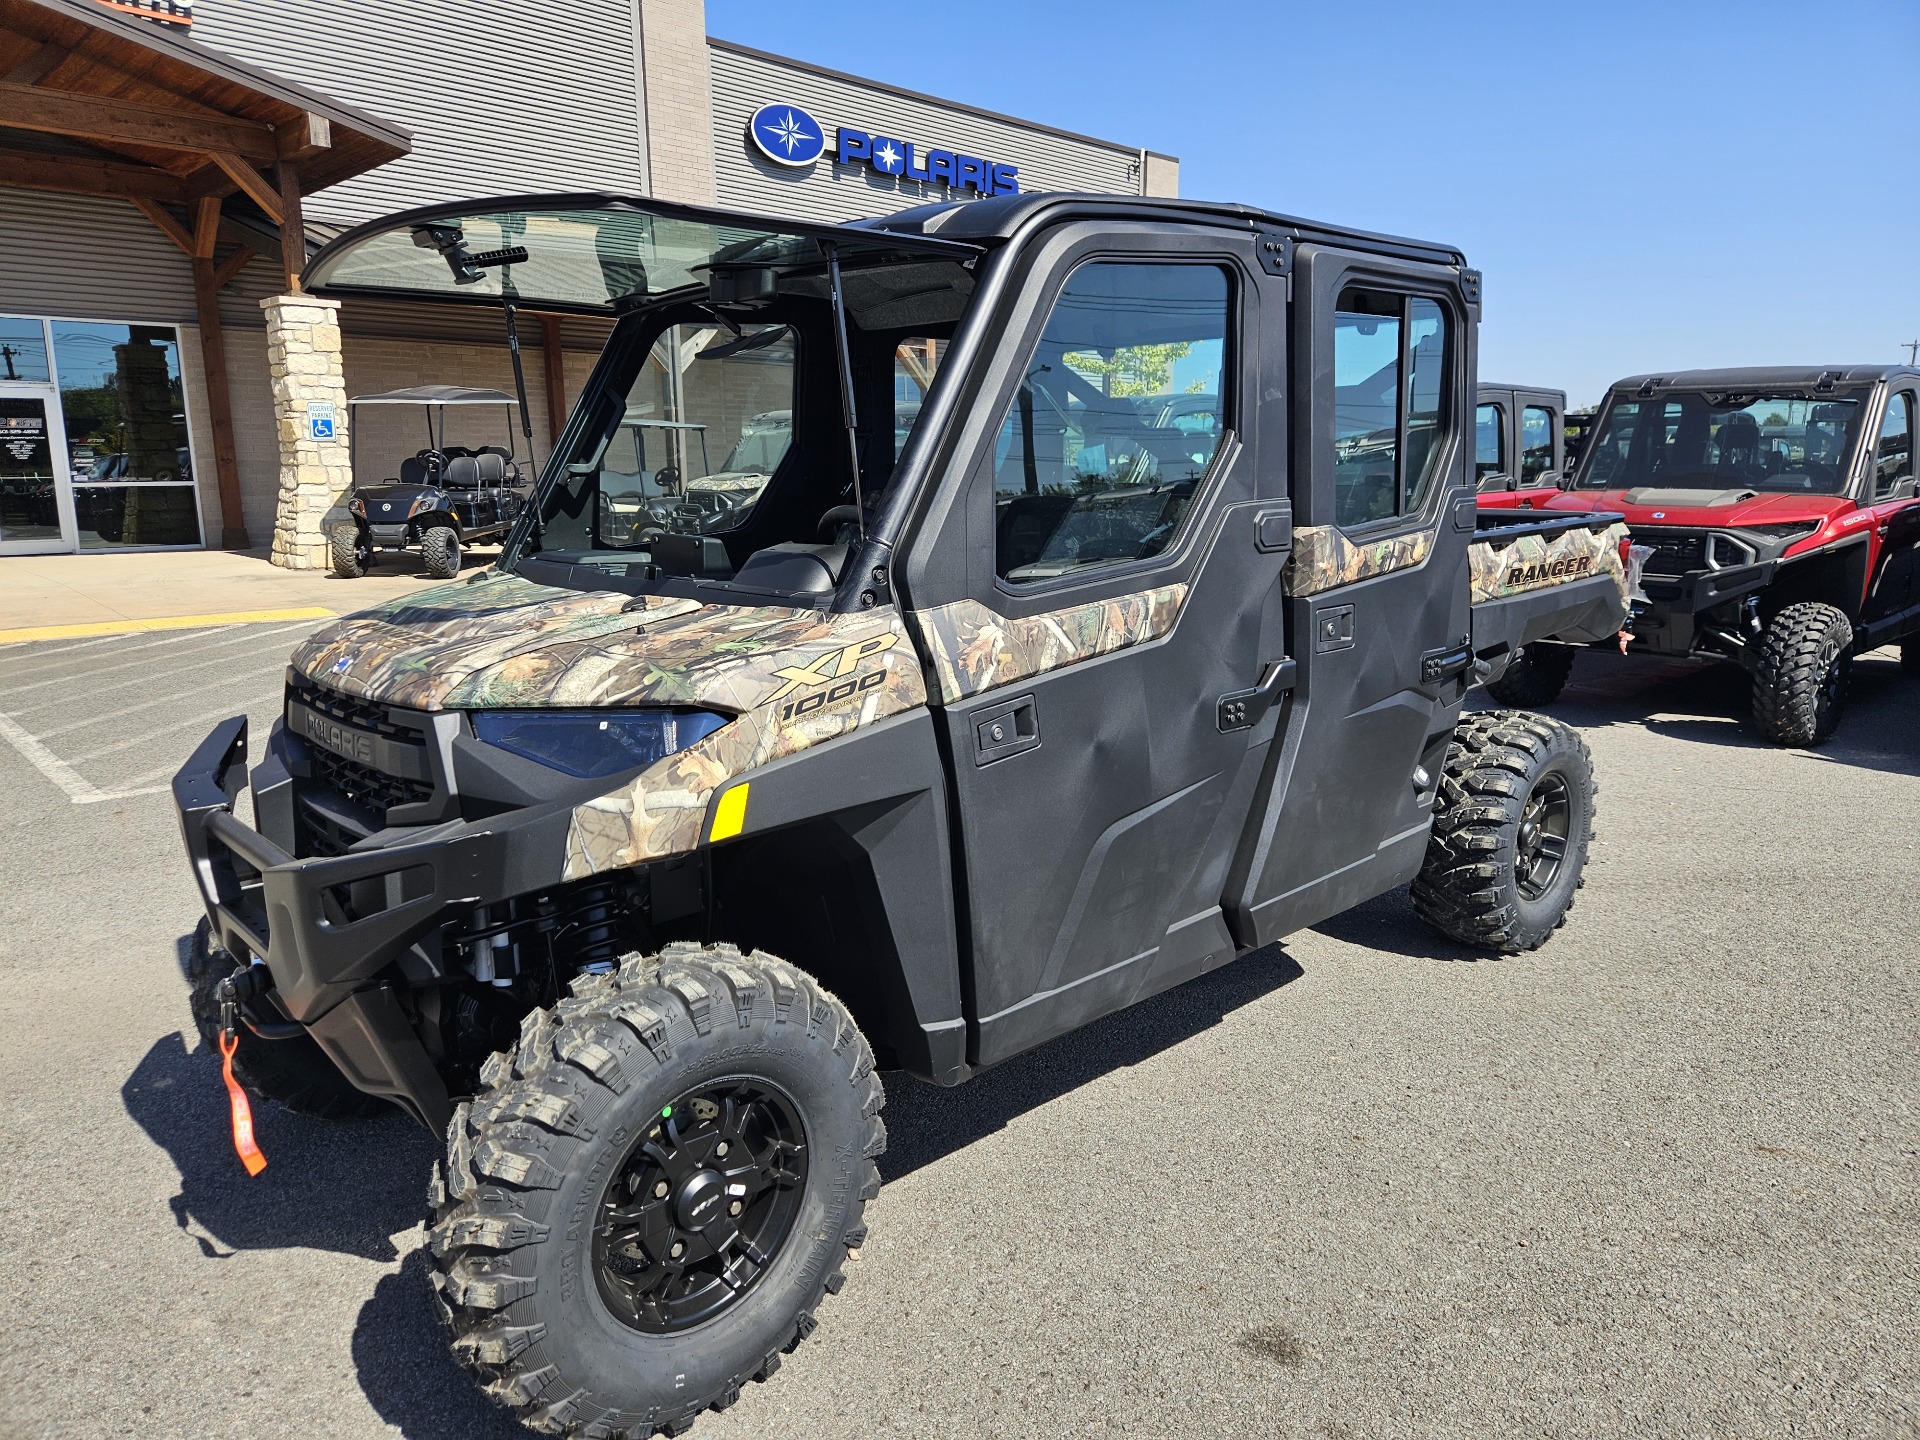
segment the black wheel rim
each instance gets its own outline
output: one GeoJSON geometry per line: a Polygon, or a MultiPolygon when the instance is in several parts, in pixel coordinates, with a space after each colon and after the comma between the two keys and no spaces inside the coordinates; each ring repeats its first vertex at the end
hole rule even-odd
{"type": "Polygon", "coordinates": [[[733,1076],[693,1089],[662,1108],[652,1129],[630,1150],[602,1196],[592,1240],[592,1258],[600,1296],[615,1317],[633,1329],[655,1334],[681,1331],[713,1319],[740,1301],[771,1268],[791,1234],[804,1193],[809,1159],[804,1127],[792,1098],[767,1081],[733,1076]]]}
{"type": "Polygon", "coordinates": [[[1527,900],[1538,900],[1550,890],[1560,875],[1568,847],[1573,811],[1571,791],[1566,776],[1554,771],[1537,780],[1523,807],[1516,846],[1516,869],[1520,894],[1527,900]]]}
{"type": "Polygon", "coordinates": [[[1841,703],[1845,684],[1845,650],[1835,644],[1830,651],[1827,665],[1815,696],[1816,718],[1818,723],[1824,724],[1841,703]]]}

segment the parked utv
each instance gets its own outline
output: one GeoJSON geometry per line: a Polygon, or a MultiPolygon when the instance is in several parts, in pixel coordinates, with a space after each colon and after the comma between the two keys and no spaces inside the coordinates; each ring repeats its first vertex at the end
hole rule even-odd
{"type": "MultiPolygon", "coordinates": [[[[1916,495],[1913,431],[1920,402],[1920,370],[1896,366],[1716,370],[1632,377],[1613,386],[1569,488],[1549,503],[1559,513],[1624,513],[1635,542],[1651,549],[1643,571],[1647,603],[1631,624],[1634,652],[1735,658],[1751,672],[1753,721],[1762,735],[1780,744],[1808,746],[1827,739],[1840,717],[1853,655],[1898,640],[1907,672],[1920,674],[1920,499],[1916,495]]],[[[1511,699],[1522,676],[1531,676],[1528,703],[1547,703],[1563,683],[1572,653],[1538,645],[1501,681],[1511,699]]]]}
{"type": "Polygon", "coordinates": [[[1231,207],[1127,197],[1001,196],[831,228],[599,194],[436,206],[360,227],[317,255],[306,279],[315,292],[432,301],[490,296],[618,317],[607,347],[497,567],[320,629],[292,657],[284,713],[250,775],[245,718],[218,725],[174,781],[184,839],[208,911],[193,969],[201,1026],[258,1094],[326,1113],[387,1097],[448,1139],[428,1232],[435,1288],[459,1357],[491,1395],[545,1432],[604,1437],[675,1432],[774,1372],[842,1282],[885,1142],[879,1067],[944,1086],[1411,880],[1415,908],[1448,937],[1496,952],[1534,949],[1567,919],[1589,847],[1595,792],[1584,743],[1558,722],[1505,710],[1461,716],[1466,689],[1541,636],[1605,637],[1624,615],[1620,527],[1604,516],[1477,515],[1468,469],[1479,281],[1457,252],[1231,207]],[[718,528],[669,504],[638,526],[630,498],[660,480],[634,441],[647,419],[729,450],[760,435],[771,471],[718,528]],[[897,398],[899,354],[939,358],[923,397],[897,398]],[[255,829],[232,814],[250,782],[255,829]]]}
{"type": "Polygon", "coordinates": [[[524,507],[528,485],[514,451],[511,418],[515,397],[493,390],[436,383],[352,398],[349,431],[355,486],[348,505],[353,520],[335,527],[330,536],[332,570],[342,578],[366,575],[376,551],[418,548],[430,577],[450,580],[460,571],[462,546],[501,539],[524,507]],[[373,483],[362,482],[361,411],[375,406],[420,406],[426,413],[427,447],[398,461],[398,475],[373,483]],[[509,406],[508,446],[484,445],[474,449],[446,444],[447,407],[509,406]]]}
{"type": "Polygon", "coordinates": [[[1566,403],[1564,391],[1481,382],[1476,388],[1475,433],[1475,484],[1484,497],[1481,504],[1533,509],[1550,503],[1558,494],[1570,462],[1564,451],[1563,425],[1566,403]]]}

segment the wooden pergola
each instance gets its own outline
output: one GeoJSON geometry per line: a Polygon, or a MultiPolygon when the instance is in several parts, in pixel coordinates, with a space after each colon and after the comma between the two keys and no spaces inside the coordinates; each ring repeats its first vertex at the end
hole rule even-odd
{"type": "Polygon", "coordinates": [[[286,291],[298,292],[306,255],[301,197],[408,153],[412,141],[407,131],[191,41],[157,24],[123,16],[89,0],[0,0],[0,186],[124,199],[140,209],[191,263],[226,548],[246,548],[218,291],[256,256],[243,243],[216,266],[224,202],[242,194],[278,229],[281,274],[286,291]]]}

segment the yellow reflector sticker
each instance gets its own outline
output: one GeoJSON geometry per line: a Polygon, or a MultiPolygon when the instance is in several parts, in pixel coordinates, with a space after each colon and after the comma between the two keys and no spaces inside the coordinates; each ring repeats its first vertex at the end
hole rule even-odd
{"type": "Polygon", "coordinates": [[[749,784],[743,783],[722,795],[716,807],[709,838],[713,843],[738,836],[743,830],[748,798],[749,784]]]}

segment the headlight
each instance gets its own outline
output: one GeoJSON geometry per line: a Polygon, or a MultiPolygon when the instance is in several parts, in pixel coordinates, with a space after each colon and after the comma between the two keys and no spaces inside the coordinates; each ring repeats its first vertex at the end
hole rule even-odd
{"type": "Polygon", "coordinates": [[[357,496],[350,500],[348,508],[353,514],[365,518],[365,500],[357,496]]]}
{"type": "Polygon", "coordinates": [[[437,509],[437,498],[431,494],[415,498],[409,509],[409,518],[422,512],[437,509]]]}
{"type": "Polygon", "coordinates": [[[698,742],[726,724],[729,718],[706,710],[513,710],[472,712],[470,717],[479,740],[576,777],[595,778],[649,765],[698,742]]]}

